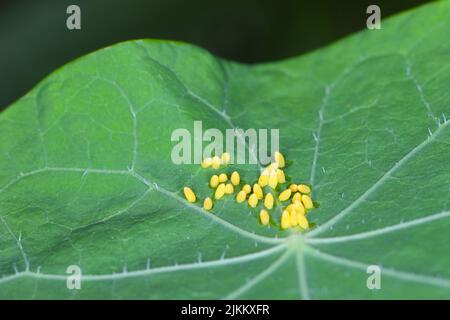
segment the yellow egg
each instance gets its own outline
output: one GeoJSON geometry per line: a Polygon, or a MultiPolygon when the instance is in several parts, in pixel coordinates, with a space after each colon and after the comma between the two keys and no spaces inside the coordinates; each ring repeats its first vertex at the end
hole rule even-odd
{"type": "Polygon", "coordinates": [[[258,184],[262,187],[264,187],[268,185],[269,178],[268,175],[263,172],[264,173],[260,176],[258,180],[258,184]]]}
{"type": "Polygon", "coordinates": [[[288,211],[284,210],[281,217],[281,225],[282,229],[287,229],[291,227],[291,223],[290,214],[288,211]]]}
{"type": "Polygon", "coordinates": [[[201,163],[201,167],[203,168],[207,168],[211,166],[212,164],[212,160],[211,158],[208,158],[204,159],[201,163]]]}
{"type": "Polygon", "coordinates": [[[301,200],[303,204],[306,209],[312,209],[314,206],[311,198],[307,195],[302,195],[301,200]]]}
{"type": "Polygon", "coordinates": [[[212,168],[214,169],[218,169],[220,168],[221,160],[218,156],[214,156],[212,159],[212,168]]]}
{"type": "Polygon", "coordinates": [[[273,208],[274,200],[273,195],[271,193],[267,193],[265,197],[264,204],[265,207],[270,210],[271,209],[273,208]]]}
{"type": "Polygon", "coordinates": [[[226,152],[222,154],[221,159],[222,163],[227,164],[231,161],[230,160],[231,157],[229,153],[226,152]]]}
{"type": "Polygon", "coordinates": [[[240,176],[238,172],[236,171],[235,170],[232,174],[230,179],[232,184],[236,186],[237,185],[239,185],[240,181],[240,176]]]}
{"type": "Polygon", "coordinates": [[[184,194],[188,202],[192,203],[196,201],[196,197],[195,194],[192,189],[188,187],[184,187],[184,194]]]}
{"type": "Polygon", "coordinates": [[[299,184],[298,187],[298,191],[304,194],[309,194],[311,192],[311,188],[308,186],[304,184],[299,184]]]}
{"type": "Polygon", "coordinates": [[[263,199],[263,192],[261,186],[258,184],[254,184],[253,187],[253,192],[257,197],[259,200],[263,199]]]}
{"type": "Polygon", "coordinates": [[[290,212],[290,217],[291,225],[292,227],[297,226],[298,222],[297,214],[298,215],[295,211],[296,210],[294,210],[290,212]]]}
{"type": "Polygon", "coordinates": [[[306,215],[305,214],[306,212],[304,207],[300,201],[295,201],[292,205],[293,210],[298,214],[306,215]]]}
{"type": "Polygon", "coordinates": [[[279,198],[280,201],[285,201],[289,199],[291,195],[291,190],[289,189],[285,189],[284,191],[280,193],[279,198]]]}
{"type": "Polygon", "coordinates": [[[246,194],[249,194],[251,191],[251,186],[249,184],[245,184],[242,189],[246,194]]]}
{"type": "Polygon", "coordinates": [[[256,195],[254,194],[255,193],[251,194],[248,200],[248,204],[253,208],[255,208],[256,207],[258,203],[258,199],[256,195]]]}
{"type": "Polygon", "coordinates": [[[278,183],[278,179],[276,171],[272,171],[269,176],[268,183],[269,186],[273,189],[275,189],[276,188],[278,183]]]}
{"type": "Polygon", "coordinates": [[[301,228],[305,230],[309,228],[309,224],[307,219],[304,215],[298,214],[297,216],[298,224],[301,228]]]}
{"type": "Polygon", "coordinates": [[[269,221],[269,215],[267,211],[263,209],[260,212],[260,220],[263,225],[268,225],[269,221]]]}
{"type": "Polygon", "coordinates": [[[234,188],[232,184],[231,183],[227,183],[229,184],[226,184],[225,193],[228,194],[232,194],[234,192],[234,188]]]}
{"type": "Polygon", "coordinates": [[[285,166],[285,160],[283,155],[279,152],[275,152],[274,156],[275,160],[275,161],[278,165],[279,168],[284,168],[285,166]]]}
{"type": "Polygon", "coordinates": [[[219,177],[216,175],[212,175],[214,176],[211,176],[210,182],[210,186],[213,188],[216,188],[219,184],[219,177]]]}
{"type": "Polygon", "coordinates": [[[220,199],[224,196],[226,189],[226,187],[224,183],[220,183],[215,192],[215,196],[214,194],[215,199],[220,199]]]}
{"type": "Polygon", "coordinates": [[[240,190],[242,191],[239,191],[236,197],[236,201],[239,203],[241,203],[246,200],[246,195],[248,195],[244,192],[246,191],[240,190]]]}
{"type": "Polygon", "coordinates": [[[211,198],[208,197],[204,199],[203,208],[208,211],[212,209],[213,203],[211,199],[211,198]]]}
{"type": "Polygon", "coordinates": [[[219,176],[219,182],[222,183],[227,181],[228,179],[227,175],[225,173],[221,173],[219,176]]]}
{"type": "Polygon", "coordinates": [[[301,194],[298,192],[297,192],[293,195],[292,200],[293,203],[297,201],[301,201],[301,194]]]}
{"type": "Polygon", "coordinates": [[[277,168],[276,175],[278,180],[278,184],[279,183],[281,184],[286,182],[285,175],[283,171],[284,170],[278,169],[277,168]]]}

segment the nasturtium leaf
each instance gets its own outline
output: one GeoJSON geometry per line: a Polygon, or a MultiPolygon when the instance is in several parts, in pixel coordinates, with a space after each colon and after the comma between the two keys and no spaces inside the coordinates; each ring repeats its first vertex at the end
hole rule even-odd
{"type": "MultiPolygon", "coordinates": [[[[57,70],[0,114],[0,297],[40,299],[138,298],[143,299],[290,298],[450,298],[450,46],[450,3],[443,0],[383,21],[381,30],[365,30],[328,47],[297,58],[252,66],[222,60],[194,46],[175,42],[143,40],[122,43],[94,52],[57,70]],[[308,232],[279,230],[278,226],[264,227],[258,222],[258,211],[237,203],[232,196],[216,202],[211,212],[202,211],[200,201],[191,205],[183,197],[183,186],[192,186],[200,200],[212,193],[207,185],[213,169],[201,169],[199,165],[175,165],[171,160],[171,133],[178,128],[192,129],[194,120],[202,121],[204,128],[272,128],[280,130],[280,149],[291,163],[285,173],[293,180],[314,185],[313,196],[321,205],[307,215],[316,226],[308,232]],[[82,268],[81,289],[67,289],[67,270],[70,265],[82,268]],[[370,265],[378,265],[381,271],[381,289],[370,290],[367,286],[370,265]]],[[[243,181],[255,181],[259,172],[258,165],[231,165],[226,172],[239,171],[243,181]]],[[[279,219],[279,212],[272,211],[272,220],[279,219]]]]}

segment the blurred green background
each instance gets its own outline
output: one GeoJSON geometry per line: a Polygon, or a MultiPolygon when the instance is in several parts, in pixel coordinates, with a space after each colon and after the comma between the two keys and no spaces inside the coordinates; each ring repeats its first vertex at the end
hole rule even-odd
{"type": "Polygon", "coordinates": [[[178,0],[71,0],[11,0],[0,2],[0,111],[28,91],[45,76],[55,69],[79,56],[111,44],[129,39],[144,38],[154,38],[180,40],[198,45],[221,57],[248,63],[276,60],[298,55],[325,45],[348,34],[366,28],[366,7],[372,3],[381,7],[382,18],[429,1],[423,0],[383,0],[377,1],[355,0],[290,1],[246,0],[235,1],[195,0],[188,1],[178,0]],[[66,25],[66,9],[72,3],[81,7],[82,30],[67,30],[66,25]]]}

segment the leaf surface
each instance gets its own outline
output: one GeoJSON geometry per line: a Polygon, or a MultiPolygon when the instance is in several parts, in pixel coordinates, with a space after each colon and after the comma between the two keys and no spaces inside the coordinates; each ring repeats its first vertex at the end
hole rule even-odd
{"type": "MultiPolygon", "coordinates": [[[[450,84],[449,2],[444,0],[382,22],[382,30],[365,31],[311,54],[284,61],[251,66],[221,60],[196,47],[180,43],[144,40],[123,43],[86,55],[55,72],[0,115],[0,284],[0,298],[138,298],[143,299],[296,298],[450,298],[450,183],[450,84]],[[314,197],[322,205],[308,215],[318,226],[305,234],[260,226],[257,212],[229,197],[216,203],[211,213],[204,212],[199,203],[189,204],[183,199],[182,188],[189,184],[201,198],[212,194],[207,182],[213,170],[203,170],[197,165],[174,165],[171,160],[171,132],[178,128],[192,129],[194,120],[202,120],[204,128],[254,128],[280,128],[280,149],[292,163],[285,172],[295,180],[309,182],[314,186],[314,197]],[[68,290],[66,268],[71,265],[82,267],[81,290],[68,290]],[[366,285],[368,265],[381,265],[381,290],[369,290],[366,285]]],[[[258,165],[227,166],[228,173],[237,168],[248,182],[257,179],[258,165]]]]}

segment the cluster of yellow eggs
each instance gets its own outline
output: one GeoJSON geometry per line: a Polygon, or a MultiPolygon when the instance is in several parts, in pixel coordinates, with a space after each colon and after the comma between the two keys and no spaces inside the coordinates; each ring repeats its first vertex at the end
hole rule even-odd
{"type": "MultiPolygon", "coordinates": [[[[264,208],[260,210],[259,216],[260,220],[263,225],[269,225],[270,221],[270,216],[268,210],[272,210],[275,205],[275,199],[278,199],[282,212],[280,224],[282,229],[286,229],[298,226],[305,230],[309,228],[309,223],[306,217],[308,211],[314,208],[314,204],[311,198],[311,187],[306,184],[298,184],[292,183],[283,189],[283,185],[287,183],[283,168],[285,168],[285,157],[279,152],[275,152],[274,157],[274,162],[263,169],[257,181],[252,186],[249,184],[244,184],[236,194],[236,201],[239,203],[246,201],[251,208],[256,208],[261,200],[264,208]],[[279,191],[275,190],[279,185],[279,191]],[[285,204],[288,200],[289,204],[285,204]]],[[[228,177],[226,173],[215,174],[211,176],[209,183],[210,187],[215,189],[214,196],[214,200],[218,200],[227,195],[232,195],[241,183],[241,178],[239,172],[235,171],[228,177]]],[[[219,169],[221,165],[228,165],[231,156],[227,153],[223,153],[221,157],[215,156],[211,158],[207,158],[201,163],[202,168],[208,168],[219,169]]],[[[187,200],[192,203],[196,202],[197,198],[193,190],[189,187],[184,187],[184,194],[187,200]]],[[[203,201],[203,208],[208,211],[213,208],[213,201],[210,197],[206,197],[203,201]]]]}

